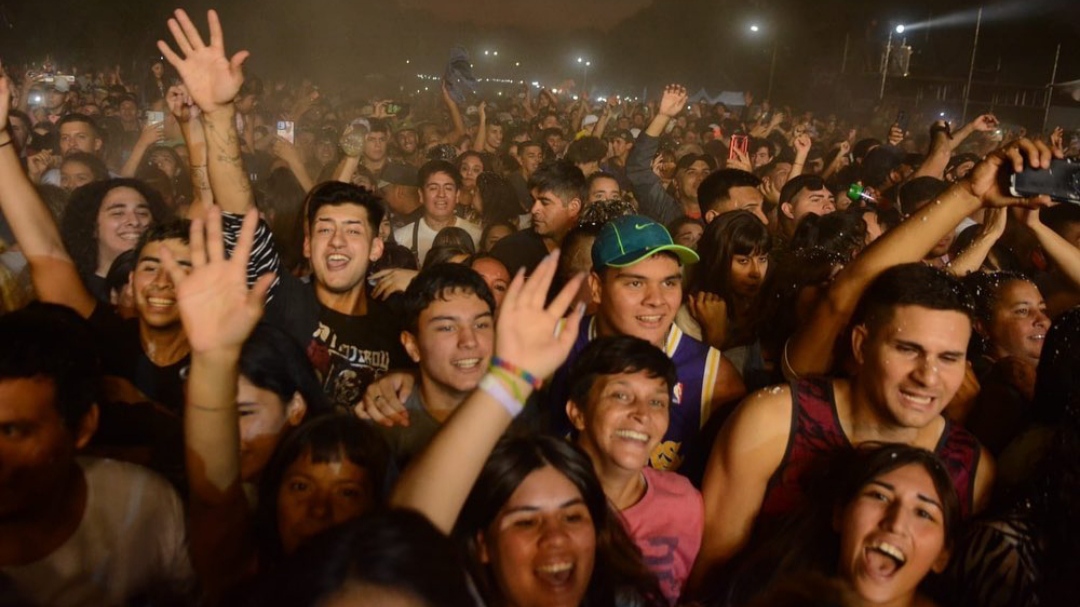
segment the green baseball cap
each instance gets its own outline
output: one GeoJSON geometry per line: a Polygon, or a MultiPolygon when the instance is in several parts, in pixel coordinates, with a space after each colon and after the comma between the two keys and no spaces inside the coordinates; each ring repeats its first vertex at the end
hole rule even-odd
{"type": "Polygon", "coordinates": [[[687,247],[675,244],[670,234],[664,226],[644,216],[638,215],[629,215],[616,218],[605,224],[594,242],[591,253],[594,269],[598,270],[604,267],[625,267],[639,262],[660,252],[669,251],[675,254],[685,266],[699,261],[699,256],[695,251],[687,247]]]}

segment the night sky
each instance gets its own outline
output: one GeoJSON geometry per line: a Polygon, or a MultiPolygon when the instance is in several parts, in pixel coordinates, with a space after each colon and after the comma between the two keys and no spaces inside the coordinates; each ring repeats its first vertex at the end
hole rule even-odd
{"type": "MultiPolygon", "coordinates": [[[[910,30],[913,76],[964,79],[969,68],[977,2],[958,0],[520,0],[188,0],[182,4],[195,13],[217,5],[224,19],[229,49],[251,49],[250,71],[269,76],[309,75],[329,89],[337,85],[368,88],[373,95],[417,86],[415,73],[440,74],[451,46],[460,43],[471,50],[478,75],[554,84],[585,77],[575,57],[592,60],[589,81],[594,93],[656,91],[664,82],[677,81],[715,91],[765,88],[773,42],[777,53],[777,98],[802,104],[833,103],[820,94],[833,88],[847,43],[849,71],[875,61],[889,24],[931,22],[931,26],[910,30]],[[763,31],[756,37],[747,33],[750,23],[763,23],[763,31]],[[482,50],[499,50],[499,58],[482,56],[482,50]]],[[[39,59],[46,53],[98,64],[118,63],[140,72],[155,55],[154,40],[167,34],[164,23],[175,2],[163,0],[52,0],[48,2],[0,0],[0,58],[9,62],[39,59]]],[[[1058,81],[1080,79],[1080,0],[1010,0],[993,2],[985,11],[974,79],[1041,86],[1049,80],[1056,43],[1063,43],[1058,81]]]]}

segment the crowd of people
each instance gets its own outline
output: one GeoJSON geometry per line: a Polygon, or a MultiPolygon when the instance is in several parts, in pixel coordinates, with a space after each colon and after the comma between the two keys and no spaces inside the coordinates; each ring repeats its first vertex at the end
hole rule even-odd
{"type": "Polygon", "coordinates": [[[359,101],[303,83],[264,83],[243,73],[247,52],[229,53],[216,12],[207,13],[208,31],[177,10],[143,83],[116,71],[75,75],[3,66],[0,82],[0,605],[586,605],[590,606],[779,605],[998,607],[1078,604],[1070,580],[1080,573],[1080,311],[1080,206],[1010,193],[1008,177],[1080,153],[1080,135],[1006,133],[991,113],[962,125],[893,122],[885,105],[865,124],[746,98],[744,107],[692,102],[679,84],[642,103],[531,91],[475,103],[449,80],[435,99],[359,101]]]}

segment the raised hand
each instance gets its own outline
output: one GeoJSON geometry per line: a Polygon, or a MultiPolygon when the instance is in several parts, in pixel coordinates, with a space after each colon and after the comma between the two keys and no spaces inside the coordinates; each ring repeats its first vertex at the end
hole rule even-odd
{"type": "Polygon", "coordinates": [[[1018,173],[1028,169],[1048,168],[1055,154],[1044,142],[1020,139],[1009,143],[989,154],[971,170],[967,176],[959,182],[973,194],[981,199],[984,205],[991,207],[1000,207],[1020,205],[1027,206],[1047,206],[1050,202],[1049,196],[1041,196],[1030,198],[1020,198],[1012,196],[1002,186],[1009,171],[1018,173]]]}
{"type": "Polygon", "coordinates": [[[793,144],[798,156],[806,156],[810,151],[812,144],[811,137],[805,133],[801,133],[795,137],[793,144]]]}
{"type": "Polygon", "coordinates": [[[1054,150],[1055,154],[1059,154],[1063,157],[1065,148],[1064,143],[1064,131],[1062,127],[1059,126],[1054,128],[1049,137],[1051,149],[1054,150]]]}
{"type": "Polygon", "coordinates": [[[658,114],[673,118],[676,116],[685,108],[688,97],[686,88],[677,84],[671,84],[666,87],[661,99],[658,111],[658,114]]]}
{"type": "Polygon", "coordinates": [[[496,323],[495,355],[538,377],[545,377],[551,374],[565,361],[576,338],[584,309],[583,303],[567,317],[566,312],[575,299],[584,275],[579,275],[570,280],[548,306],[544,306],[547,292],[556,271],[559,253],[555,251],[546,257],[526,281],[523,272],[519,272],[512,281],[503,300],[496,323]],[[565,316],[565,324],[560,328],[565,316]]]}
{"type": "Polygon", "coordinates": [[[735,158],[729,158],[726,164],[726,168],[738,169],[747,172],[752,172],[753,168],[748,153],[736,148],[731,151],[735,156],[735,158]]]}
{"type": "Polygon", "coordinates": [[[972,126],[976,131],[985,132],[991,131],[997,128],[1000,124],[997,118],[992,114],[988,113],[979,116],[972,121],[972,126]]]}
{"type": "Polygon", "coordinates": [[[250,54],[246,51],[237,52],[231,59],[226,57],[222,30],[217,13],[212,10],[208,11],[208,21],[210,33],[210,44],[206,44],[185,11],[178,9],[174,18],[169,19],[168,26],[180,52],[178,55],[163,39],[156,42],[162,54],[177,71],[183,80],[193,101],[205,112],[209,113],[227,107],[238,94],[244,81],[242,66],[250,54]]]}
{"type": "Polygon", "coordinates": [[[190,233],[191,271],[187,272],[166,248],[162,252],[162,262],[175,286],[177,301],[184,329],[193,352],[238,351],[262,317],[265,298],[274,278],[272,273],[261,276],[250,290],[247,284],[247,266],[258,221],[257,211],[253,209],[245,215],[238,241],[231,258],[226,258],[220,208],[212,206],[204,219],[192,219],[190,233]]]}

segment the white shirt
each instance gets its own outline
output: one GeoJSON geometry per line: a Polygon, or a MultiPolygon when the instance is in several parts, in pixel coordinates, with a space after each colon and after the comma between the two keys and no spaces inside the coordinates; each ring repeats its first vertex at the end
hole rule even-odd
{"type": "MultiPolygon", "coordinates": [[[[416,222],[411,223],[395,230],[394,235],[395,241],[415,252],[418,260],[418,264],[422,264],[428,252],[432,248],[432,244],[437,232],[429,226],[422,217],[416,222]],[[416,242],[414,242],[414,229],[416,236],[416,242]]],[[[463,229],[471,236],[475,248],[479,248],[482,230],[480,226],[455,216],[454,223],[447,227],[458,227],[463,229]]]]}
{"type": "Polygon", "coordinates": [[[194,573],[188,560],[184,513],[180,500],[171,486],[156,474],[137,465],[105,459],[79,458],[78,463],[83,469],[87,487],[86,505],[82,520],[74,533],[55,551],[37,562],[21,566],[0,568],[0,574],[10,578],[18,592],[35,604],[57,607],[120,606],[141,595],[186,591],[194,573]]]}

